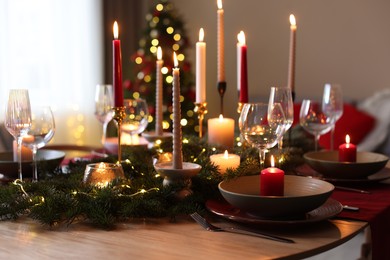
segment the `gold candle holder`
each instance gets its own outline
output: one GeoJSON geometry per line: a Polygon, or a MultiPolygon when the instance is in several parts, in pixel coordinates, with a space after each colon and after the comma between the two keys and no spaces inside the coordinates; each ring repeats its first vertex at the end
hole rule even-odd
{"type": "Polygon", "coordinates": [[[114,107],[113,109],[114,113],[113,118],[116,122],[117,124],[118,130],[118,163],[121,163],[122,159],[121,144],[121,128],[122,122],[126,115],[124,106],[120,106],[122,107],[114,107]]]}
{"type": "Polygon", "coordinates": [[[207,102],[203,102],[199,103],[195,103],[195,105],[194,112],[198,114],[199,124],[199,138],[202,138],[203,134],[203,125],[204,115],[208,113],[207,106],[207,102]]]}

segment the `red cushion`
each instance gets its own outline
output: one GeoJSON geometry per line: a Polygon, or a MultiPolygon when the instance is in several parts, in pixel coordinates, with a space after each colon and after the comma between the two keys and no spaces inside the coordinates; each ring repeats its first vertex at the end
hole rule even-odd
{"type": "MultiPolygon", "coordinates": [[[[344,104],[344,109],[342,117],[336,122],[335,134],[334,138],[335,148],[336,150],[340,144],[345,143],[345,138],[346,134],[349,134],[351,138],[351,143],[359,144],[373,128],[375,125],[375,118],[368,114],[357,109],[353,106],[348,104],[344,104]]],[[[321,147],[326,149],[330,149],[330,133],[321,136],[319,143],[321,147]]],[[[299,116],[300,108],[301,104],[294,104],[294,124],[299,124],[299,116]]]]}

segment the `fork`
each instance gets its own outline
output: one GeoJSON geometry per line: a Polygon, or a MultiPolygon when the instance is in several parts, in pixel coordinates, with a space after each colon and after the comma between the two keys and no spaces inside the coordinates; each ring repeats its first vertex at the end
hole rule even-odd
{"type": "Polygon", "coordinates": [[[256,236],[268,239],[286,243],[295,243],[293,240],[277,236],[263,232],[256,230],[241,228],[231,226],[225,227],[218,227],[212,224],[196,212],[193,213],[189,215],[199,224],[204,228],[209,231],[216,232],[222,232],[222,231],[235,233],[249,235],[256,236]]]}

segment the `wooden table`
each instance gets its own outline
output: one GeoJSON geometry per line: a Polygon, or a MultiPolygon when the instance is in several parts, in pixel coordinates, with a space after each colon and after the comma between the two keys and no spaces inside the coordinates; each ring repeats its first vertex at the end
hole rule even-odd
{"type": "Polygon", "coordinates": [[[256,237],[222,232],[209,232],[204,230],[190,218],[183,218],[172,224],[166,220],[133,220],[128,223],[118,224],[115,230],[108,231],[97,229],[86,224],[80,223],[50,229],[30,219],[24,217],[18,220],[0,222],[0,259],[155,259],[159,258],[168,259],[273,259],[299,259],[321,253],[337,246],[347,241],[363,230],[367,226],[367,222],[339,220],[326,221],[310,226],[293,230],[282,230],[272,233],[293,239],[296,243],[292,244],[278,242],[256,237]]]}

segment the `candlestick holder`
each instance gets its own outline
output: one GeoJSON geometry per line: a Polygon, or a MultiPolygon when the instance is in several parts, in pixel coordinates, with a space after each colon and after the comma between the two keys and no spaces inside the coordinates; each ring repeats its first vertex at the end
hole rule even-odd
{"type": "Polygon", "coordinates": [[[195,103],[195,105],[194,112],[198,114],[199,124],[199,138],[202,138],[203,134],[203,125],[204,115],[208,113],[207,106],[207,102],[202,102],[198,103],[195,103]]]}
{"type": "Polygon", "coordinates": [[[196,163],[183,162],[183,166],[182,169],[175,169],[173,166],[173,161],[169,162],[159,162],[154,165],[155,170],[163,177],[164,177],[163,184],[165,186],[181,187],[181,189],[176,190],[174,194],[177,199],[181,200],[188,196],[192,194],[191,186],[192,182],[191,178],[198,174],[202,167],[196,163]]]}
{"type": "Polygon", "coordinates": [[[217,87],[220,97],[220,105],[221,113],[219,113],[223,115],[223,100],[224,94],[226,90],[226,83],[224,80],[223,82],[219,82],[217,83],[217,87]]]}
{"type": "Polygon", "coordinates": [[[126,115],[124,106],[120,106],[122,107],[114,107],[113,110],[114,112],[113,119],[116,121],[118,129],[118,161],[120,164],[122,160],[121,143],[121,128],[122,122],[126,115]]]}

